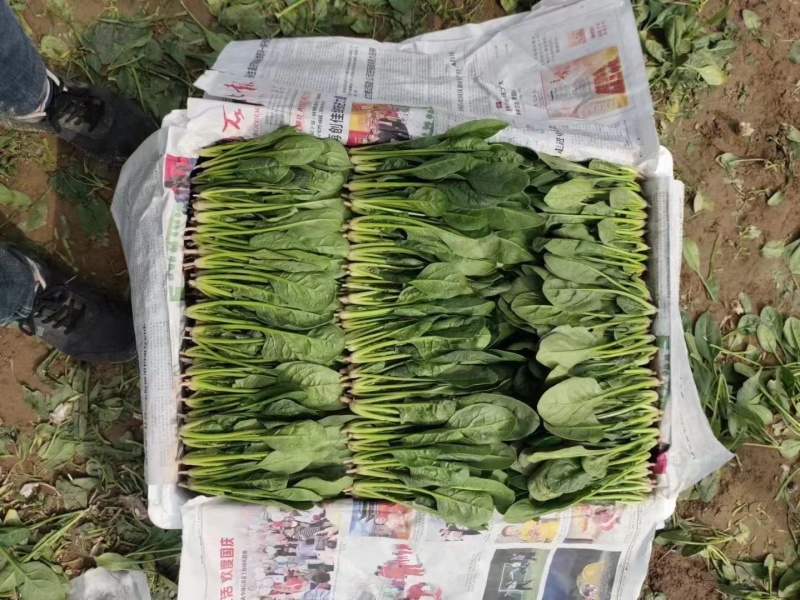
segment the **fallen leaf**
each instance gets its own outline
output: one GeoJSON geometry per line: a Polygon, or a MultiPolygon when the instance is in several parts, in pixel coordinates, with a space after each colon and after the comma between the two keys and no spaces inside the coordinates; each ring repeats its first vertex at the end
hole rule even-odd
{"type": "Polygon", "coordinates": [[[706,198],[702,193],[698,191],[695,196],[693,202],[693,210],[696,214],[704,210],[708,210],[713,209],[713,203],[706,198]]]}
{"type": "Polygon", "coordinates": [[[31,534],[31,530],[25,527],[0,527],[0,544],[4,547],[8,548],[14,546],[27,544],[31,534]]]}
{"type": "Polygon", "coordinates": [[[768,199],[767,204],[770,206],[777,206],[781,204],[784,199],[785,195],[785,189],[781,189],[776,192],[768,199]]]}
{"type": "Polygon", "coordinates": [[[734,154],[730,153],[723,153],[716,158],[715,161],[718,165],[730,172],[735,169],[737,165],[746,160],[734,154]]]}
{"type": "Polygon", "coordinates": [[[45,462],[48,467],[52,469],[56,469],[73,462],[78,459],[79,451],[79,445],[74,441],[61,437],[57,437],[53,439],[39,455],[45,462]]]}
{"type": "Polygon", "coordinates": [[[84,233],[90,237],[97,238],[106,234],[111,224],[111,218],[109,210],[106,204],[101,200],[95,196],[91,196],[84,202],[79,204],[76,209],[79,224],[84,233]]]}
{"type": "Polygon", "coordinates": [[[57,575],[52,568],[42,562],[26,562],[20,565],[20,569],[25,576],[19,589],[21,598],[33,600],[65,600],[67,595],[67,587],[64,575],[57,575]]]}
{"type": "Polygon", "coordinates": [[[140,568],[139,563],[131,559],[129,559],[119,554],[109,552],[96,557],[95,561],[98,567],[104,568],[110,571],[116,571],[139,570],[140,568]]]}
{"type": "Polygon", "coordinates": [[[34,231],[43,227],[47,224],[49,213],[49,203],[46,197],[42,196],[27,209],[27,219],[19,227],[24,231],[34,231]]]}
{"type": "Polygon", "coordinates": [[[785,252],[787,259],[790,272],[796,275],[800,275],[800,240],[798,240],[789,244],[785,247],[785,252]]]}
{"type": "Polygon", "coordinates": [[[719,297],[720,289],[720,284],[718,279],[712,274],[706,281],[706,289],[711,300],[715,300],[719,297]]]}
{"type": "Polygon", "coordinates": [[[800,65],[800,37],[794,41],[790,48],[789,56],[792,63],[800,65]]]}
{"type": "Polygon", "coordinates": [[[681,105],[680,98],[672,98],[669,103],[668,102],[664,108],[665,116],[670,123],[674,122],[680,117],[681,113],[681,105]]]}
{"type": "MultiPolygon", "coordinates": [[[[415,0],[389,0],[389,3],[394,10],[404,15],[412,14],[415,4],[415,0]]],[[[514,10],[508,10],[505,5],[505,3],[501,0],[501,3],[506,12],[511,12],[514,10]]],[[[509,0],[515,5],[516,5],[516,0],[509,0]]]]}
{"type": "Polygon", "coordinates": [[[786,137],[790,144],[791,150],[794,155],[800,154],[800,132],[797,128],[792,125],[783,125],[786,129],[786,137]]]}
{"type": "Polygon", "coordinates": [[[696,242],[690,238],[684,237],[683,242],[683,255],[684,261],[691,270],[698,274],[701,272],[699,248],[696,242]]]}
{"type": "Polygon", "coordinates": [[[31,199],[24,193],[11,189],[4,185],[0,184],[0,205],[8,207],[14,210],[18,210],[26,208],[32,203],[31,199]]]}
{"type": "Polygon", "coordinates": [[[788,439],[783,441],[780,445],[779,449],[782,456],[787,459],[791,460],[797,457],[800,452],[800,440],[790,440],[788,439]]]}
{"type": "Polygon", "coordinates": [[[55,62],[64,62],[70,55],[71,49],[68,43],[64,40],[62,38],[50,35],[46,35],[42,37],[40,44],[40,53],[46,58],[55,62]]]}
{"type": "MultiPolygon", "coordinates": [[[[356,33],[364,35],[371,35],[374,29],[374,24],[364,15],[358,15],[350,26],[352,30],[356,33]]],[[[281,19],[281,25],[283,26],[285,19],[281,19]]]]}
{"type": "Polygon", "coordinates": [[[26,387],[22,387],[22,392],[23,400],[32,408],[33,408],[41,419],[46,419],[50,412],[49,399],[41,391],[26,387]]]}
{"type": "Polygon", "coordinates": [[[745,26],[748,30],[753,31],[757,30],[761,28],[762,24],[760,17],[752,10],[745,9],[742,14],[745,26]]]}
{"type": "Polygon", "coordinates": [[[736,542],[742,545],[746,545],[751,537],[751,531],[749,527],[743,522],[739,522],[737,525],[738,532],[734,538],[736,542]]]}
{"type": "MultiPolygon", "coordinates": [[[[665,47],[655,39],[648,37],[644,43],[645,49],[649,55],[660,63],[663,63],[667,61],[667,52],[665,47]]],[[[515,10],[518,0],[501,0],[501,3],[505,9],[505,3],[513,4],[515,10]]],[[[513,12],[513,9],[506,9],[506,12],[513,12]]]]}
{"type": "Polygon", "coordinates": [[[728,78],[727,74],[719,67],[713,64],[710,64],[705,66],[695,69],[705,82],[712,86],[719,86],[724,84],[727,82],[728,78]]]}
{"type": "Polygon", "coordinates": [[[783,240],[775,240],[767,242],[762,248],[761,251],[762,257],[770,259],[774,259],[782,257],[784,252],[785,244],[783,240]]]}
{"type": "Polygon", "coordinates": [[[86,490],[65,480],[58,480],[55,486],[62,498],[64,509],[68,511],[88,507],[88,494],[86,490]]]}
{"type": "Polygon", "coordinates": [[[757,226],[753,225],[749,225],[743,230],[741,236],[745,239],[751,240],[756,239],[762,235],[761,230],[757,226]]]}
{"type": "Polygon", "coordinates": [[[22,527],[23,523],[21,519],[17,510],[13,509],[9,509],[6,513],[5,517],[2,522],[4,527],[22,527]]]}
{"type": "Polygon", "coordinates": [[[753,305],[751,300],[748,295],[741,291],[738,295],[738,300],[742,309],[746,313],[753,313],[753,305]]]}

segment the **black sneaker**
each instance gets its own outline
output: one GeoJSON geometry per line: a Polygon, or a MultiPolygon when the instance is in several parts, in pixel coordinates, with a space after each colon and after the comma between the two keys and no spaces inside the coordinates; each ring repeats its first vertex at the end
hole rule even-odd
{"type": "Polygon", "coordinates": [[[38,270],[36,278],[39,282],[31,314],[19,323],[20,330],[25,334],[39,337],[60,351],[77,359],[92,363],[118,363],[135,359],[136,349],[130,304],[113,298],[81,282],[74,277],[70,277],[36,263],[38,270]]]}
{"type": "Polygon", "coordinates": [[[10,127],[48,131],[102,161],[113,164],[122,164],[147,137],[157,129],[156,123],[136,103],[117,94],[98,87],[84,87],[63,80],[48,71],[51,87],[50,99],[44,111],[10,121],[10,127]]]}

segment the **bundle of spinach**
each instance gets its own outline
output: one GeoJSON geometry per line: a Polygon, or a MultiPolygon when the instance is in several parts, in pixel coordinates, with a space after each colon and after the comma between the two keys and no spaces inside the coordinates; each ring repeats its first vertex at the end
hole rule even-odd
{"type": "Polygon", "coordinates": [[[495,302],[518,269],[536,258],[529,250],[545,220],[532,211],[525,190],[530,182],[524,156],[513,146],[485,141],[507,125],[503,122],[489,120],[466,123],[440,136],[350,150],[356,173],[348,184],[348,203],[357,216],[349,222],[350,251],[344,310],[339,313],[346,336],[350,410],[362,417],[351,426],[356,495],[410,504],[420,510],[434,510],[447,520],[483,527],[495,508],[503,512],[517,499],[506,471],[515,461],[516,453],[510,442],[526,438],[536,430],[540,421],[533,407],[535,382],[529,368],[530,348],[502,319],[495,302]]]}
{"type": "Polygon", "coordinates": [[[358,497],[382,499],[437,513],[447,521],[482,528],[496,509],[515,519],[548,512],[583,500],[636,501],[649,492],[649,456],[658,436],[657,379],[648,366],[655,350],[649,330],[653,309],[643,277],[647,247],[643,240],[646,214],[634,171],[599,161],[583,166],[490,140],[507,123],[488,119],[462,124],[438,136],[352,149],[282,128],[260,139],[207,148],[193,180],[195,196],[186,263],[195,300],[186,313],[193,322],[185,351],[186,422],[183,428],[185,486],[198,492],[254,502],[280,502],[298,507],[346,492],[358,497]]]}
{"type": "Polygon", "coordinates": [[[316,501],[337,496],[353,485],[342,463],[349,454],[343,425],[348,419],[333,414],[343,409],[341,376],[332,367],[343,351],[344,333],[333,322],[338,305],[338,278],[343,275],[342,262],[348,246],[341,233],[346,215],[338,194],[350,165],[345,149],[336,142],[319,140],[286,127],[254,141],[223,145],[206,150],[194,180],[196,194],[186,253],[189,288],[194,292],[186,316],[193,321],[184,355],[185,421],[181,429],[185,486],[196,492],[254,502],[275,502],[306,509],[316,501]]]}
{"type": "Polygon", "coordinates": [[[642,199],[634,170],[596,160],[583,167],[555,157],[540,155],[528,193],[533,206],[546,222],[532,249],[539,258],[537,266],[523,270],[507,292],[502,293],[498,306],[510,323],[539,337],[536,360],[548,370],[545,381],[547,388],[536,403],[545,431],[531,437],[513,469],[526,476],[530,497],[515,504],[506,515],[507,520],[525,520],[584,501],[635,501],[643,499],[651,489],[650,456],[659,436],[658,377],[648,366],[657,350],[650,329],[654,309],[644,279],[648,248],[645,242],[646,202],[642,199]]]}

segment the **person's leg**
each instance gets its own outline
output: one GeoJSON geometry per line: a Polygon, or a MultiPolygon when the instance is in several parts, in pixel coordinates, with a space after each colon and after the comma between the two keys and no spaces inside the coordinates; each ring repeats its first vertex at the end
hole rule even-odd
{"type": "Polygon", "coordinates": [[[36,286],[32,267],[27,259],[5,246],[0,246],[0,325],[5,325],[26,317],[30,314],[33,307],[36,286]]]}
{"type": "Polygon", "coordinates": [[[23,117],[42,110],[48,97],[50,88],[45,66],[36,48],[24,32],[16,16],[8,4],[6,0],[0,0],[0,117],[9,118],[23,117]]]}
{"type": "Polygon", "coordinates": [[[38,130],[52,133],[102,161],[120,164],[156,129],[155,121],[146,114],[138,104],[122,96],[99,87],[85,87],[66,81],[47,70],[36,49],[23,31],[15,15],[5,0],[0,0],[0,121],[11,129],[38,130]]]}

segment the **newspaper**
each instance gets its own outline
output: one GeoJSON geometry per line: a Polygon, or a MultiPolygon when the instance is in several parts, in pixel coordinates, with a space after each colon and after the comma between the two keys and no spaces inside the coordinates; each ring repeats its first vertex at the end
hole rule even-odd
{"type": "MultiPolygon", "coordinates": [[[[353,517],[347,501],[327,506],[324,518],[335,524],[341,537],[318,542],[334,568],[328,581],[314,581],[305,589],[287,573],[271,576],[275,583],[291,581],[302,591],[283,593],[283,597],[310,600],[334,598],[455,598],[486,597],[486,581],[508,582],[507,563],[518,580],[497,598],[608,598],[633,600],[645,576],[653,532],[673,510],[677,494],[726,462],[732,456],[712,437],[692,379],[680,323],[678,299],[682,233],[683,185],[674,180],[671,155],[658,145],[641,51],[629,0],[544,0],[533,12],[425,35],[397,45],[337,38],[232,42],[198,83],[209,97],[189,100],[186,110],[173,112],[124,166],[112,207],[128,263],[141,374],[149,516],[164,529],[186,527],[180,600],[221,599],[257,600],[278,595],[247,589],[259,576],[250,533],[241,530],[251,520],[267,519],[262,509],[224,502],[189,499],[179,486],[180,348],[184,330],[183,242],[191,172],[200,149],[219,140],[258,136],[288,122],[307,132],[353,144],[434,133],[473,118],[491,116],[506,119],[512,126],[497,138],[574,160],[597,157],[639,167],[645,177],[644,192],[650,204],[650,243],[653,253],[649,282],[659,309],[654,328],[660,350],[657,362],[664,384],[661,449],[656,462],[657,488],[647,504],[624,508],[618,535],[582,543],[566,535],[543,541],[502,542],[493,536],[504,528],[498,520],[487,534],[451,533],[464,539],[453,545],[427,537],[451,529],[415,513],[411,549],[436,572],[450,565],[455,577],[443,572],[429,586],[444,585],[440,592],[411,577],[413,591],[382,579],[362,571],[394,543],[371,535],[347,544],[353,517]],[[547,595],[548,580],[579,581],[573,570],[584,558],[559,566],[568,553],[590,559],[584,596],[547,595]],[[510,560],[498,551],[517,546],[540,552],[538,560],[510,560]],[[352,590],[353,582],[370,579],[362,594],[352,590]],[[523,589],[531,578],[536,579],[537,593],[523,589]],[[602,579],[613,572],[613,582],[602,579]]],[[[568,533],[574,510],[541,521],[557,521],[568,533]]],[[[263,546],[266,555],[281,543],[268,535],[263,546]]],[[[294,520],[313,519],[318,513],[291,515],[294,520]]]]}
{"type": "Polygon", "coordinates": [[[229,43],[215,63],[195,84],[210,97],[252,103],[257,107],[219,107],[197,124],[230,135],[250,126],[254,135],[288,122],[308,133],[354,145],[440,133],[458,123],[482,116],[506,119],[512,126],[496,138],[577,161],[599,156],[616,162],[654,168],[659,146],[652,120],[652,104],[637,31],[627,0],[582,0],[575,2],[543,2],[533,11],[417,37],[394,45],[371,40],[338,37],[260,40],[229,43]]]}
{"type": "Polygon", "coordinates": [[[240,506],[223,500],[203,498],[191,501],[184,509],[184,548],[181,565],[179,598],[195,600],[286,598],[306,600],[434,600],[451,599],[466,600],[609,600],[638,598],[646,571],[630,565],[646,565],[658,517],[665,519],[672,511],[671,503],[659,499],[639,505],[580,505],[562,513],[519,524],[505,524],[499,514],[486,530],[478,531],[444,522],[440,518],[386,502],[342,500],[326,504],[304,513],[272,507],[240,506]]]}

